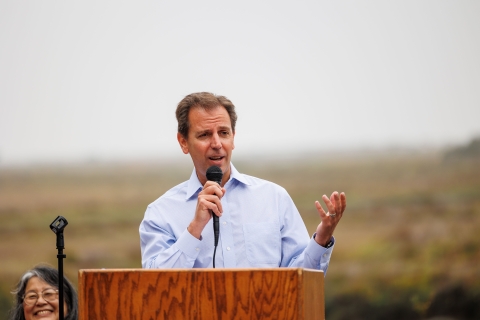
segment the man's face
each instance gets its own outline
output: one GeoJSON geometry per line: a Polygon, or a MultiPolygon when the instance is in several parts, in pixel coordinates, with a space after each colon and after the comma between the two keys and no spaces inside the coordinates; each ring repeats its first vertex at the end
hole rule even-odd
{"type": "Polygon", "coordinates": [[[176,135],[183,152],[190,155],[194,164],[199,180],[203,185],[207,181],[206,176],[206,171],[210,166],[215,165],[221,168],[224,174],[222,182],[222,186],[230,178],[230,162],[232,150],[234,149],[234,137],[235,133],[232,131],[230,118],[226,110],[223,106],[219,106],[209,110],[198,107],[191,108],[189,112],[189,120],[190,126],[187,139],[179,133],[176,135]]]}

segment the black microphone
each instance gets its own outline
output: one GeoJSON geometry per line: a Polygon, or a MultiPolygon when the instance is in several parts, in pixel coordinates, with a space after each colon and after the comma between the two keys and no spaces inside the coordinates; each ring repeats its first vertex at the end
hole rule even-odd
{"type": "MultiPolygon", "coordinates": [[[[212,166],[207,169],[206,173],[206,177],[208,181],[212,181],[216,182],[220,185],[221,185],[222,177],[223,177],[223,173],[220,167],[216,166],[212,166]]],[[[212,212],[213,219],[214,237],[214,242],[215,248],[218,244],[219,236],[219,218],[216,214],[212,212]]]]}

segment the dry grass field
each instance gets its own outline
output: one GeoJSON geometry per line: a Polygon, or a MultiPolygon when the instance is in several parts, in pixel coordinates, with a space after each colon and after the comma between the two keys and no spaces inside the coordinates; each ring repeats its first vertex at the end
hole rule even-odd
{"type": "MultiPolygon", "coordinates": [[[[326,281],[327,319],[363,319],[362,314],[370,313],[369,319],[406,319],[423,318],[436,313],[430,310],[435,303],[465,306],[480,295],[480,231],[480,160],[470,159],[444,162],[442,153],[386,153],[339,155],[335,157],[309,156],[302,159],[266,159],[255,162],[234,161],[239,171],[275,182],[286,188],[297,205],[311,233],[319,221],[313,201],[335,190],[347,192],[347,210],[335,234],[337,240],[326,281]],[[451,303],[450,292],[460,292],[461,297],[451,303]]],[[[128,164],[93,164],[82,166],[62,166],[0,169],[0,319],[4,319],[11,300],[9,292],[25,270],[40,262],[57,265],[55,235],[49,228],[50,223],[60,214],[70,222],[65,231],[65,274],[77,285],[77,270],[89,268],[141,268],[138,227],[147,205],[171,187],[189,178],[193,166],[187,161],[175,164],[132,163],[128,164]]]]}

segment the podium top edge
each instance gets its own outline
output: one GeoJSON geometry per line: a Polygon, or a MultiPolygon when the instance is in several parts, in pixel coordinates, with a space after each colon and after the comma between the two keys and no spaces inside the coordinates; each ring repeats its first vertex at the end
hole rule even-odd
{"type": "Polygon", "coordinates": [[[176,272],[174,273],[183,272],[249,272],[253,271],[260,272],[270,272],[274,271],[279,272],[296,272],[301,273],[305,272],[322,273],[324,271],[320,270],[301,268],[215,268],[189,268],[191,269],[183,268],[154,269],[132,268],[114,268],[110,269],[106,268],[101,268],[97,269],[80,269],[78,273],[138,273],[161,272],[176,272]]]}

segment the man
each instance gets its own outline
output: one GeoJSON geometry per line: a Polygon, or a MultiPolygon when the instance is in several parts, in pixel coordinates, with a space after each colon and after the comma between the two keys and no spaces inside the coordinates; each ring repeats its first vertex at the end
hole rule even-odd
{"type": "Polygon", "coordinates": [[[346,198],[344,193],[333,192],[330,198],[322,196],[329,212],[324,211],[319,202],[315,202],[321,221],[312,237],[309,236],[300,215],[288,193],[282,187],[267,181],[239,173],[231,162],[231,155],[234,148],[235,126],[237,118],[234,105],[225,97],[204,92],[187,95],[177,106],[176,115],[178,123],[177,139],[183,152],[191,156],[194,166],[190,179],[169,190],[165,194],[149,205],[139,229],[141,242],[142,264],[143,268],[208,268],[214,265],[227,268],[250,267],[300,267],[318,269],[326,272],[334,243],[333,233],[346,208],[346,198]],[[213,181],[207,181],[206,170],[213,165],[220,167],[223,173],[221,185],[213,181]],[[220,223],[220,237],[214,262],[214,235],[212,223],[212,214],[218,215],[220,223]]]}

